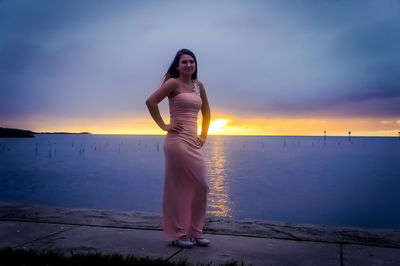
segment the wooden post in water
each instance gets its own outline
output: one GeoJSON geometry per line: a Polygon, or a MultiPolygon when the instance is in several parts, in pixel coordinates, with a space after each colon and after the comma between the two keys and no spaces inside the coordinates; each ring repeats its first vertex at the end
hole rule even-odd
{"type": "Polygon", "coordinates": [[[349,143],[351,140],[350,139],[351,135],[351,131],[348,132],[349,138],[349,143]]]}
{"type": "Polygon", "coordinates": [[[326,130],[324,130],[324,144],[326,144],[326,130]]]}

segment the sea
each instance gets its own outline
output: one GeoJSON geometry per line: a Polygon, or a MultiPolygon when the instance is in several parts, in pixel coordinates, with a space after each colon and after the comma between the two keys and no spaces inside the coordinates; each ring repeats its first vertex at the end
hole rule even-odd
{"type": "MultiPolygon", "coordinates": [[[[375,228],[400,228],[400,139],[395,137],[271,136],[209,136],[202,150],[207,164],[209,188],[207,216],[214,217],[275,221],[294,223],[375,228]]],[[[161,213],[164,176],[164,157],[163,146],[164,136],[136,135],[54,134],[36,134],[34,138],[0,138],[0,201],[74,208],[87,208],[161,213]]]]}

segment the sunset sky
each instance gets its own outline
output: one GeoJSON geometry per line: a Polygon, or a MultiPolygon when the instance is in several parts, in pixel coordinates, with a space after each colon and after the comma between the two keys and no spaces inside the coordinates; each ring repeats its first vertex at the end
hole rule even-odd
{"type": "MultiPolygon", "coordinates": [[[[0,127],[10,127],[41,131],[65,131],[76,132],[87,131],[100,134],[163,134],[152,120],[145,105],[146,98],[160,86],[163,77],[177,50],[184,48],[191,49],[197,55],[199,80],[205,85],[212,112],[211,134],[280,135],[322,135],[325,129],[329,135],[346,135],[349,130],[353,135],[378,136],[397,136],[400,129],[400,1],[393,0],[377,1],[360,0],[356,1],[172,1],[104,1],[0,0],[0,127]]],[[[162,116],[168,121],[168,104],[166,98],[161,104],[162,116]]]]}

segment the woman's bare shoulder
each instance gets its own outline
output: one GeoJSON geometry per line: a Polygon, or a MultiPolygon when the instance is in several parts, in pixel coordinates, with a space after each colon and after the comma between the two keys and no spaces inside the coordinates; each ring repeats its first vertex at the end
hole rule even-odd
{"type": "Polygon", "coordinates": [[[164,82],[165,85],[172,86],[176,85],[180,82],[175,78],[169,78],[168,80],[164,82]]]}

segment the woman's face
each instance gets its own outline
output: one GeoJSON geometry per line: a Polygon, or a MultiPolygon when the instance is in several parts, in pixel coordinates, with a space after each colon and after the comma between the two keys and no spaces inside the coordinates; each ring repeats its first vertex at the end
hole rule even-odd
{"type": "Polygon", "coordinates": [[[184,54],[180,57],[177,69],[180,73],[182,75],[190,75],[190,76],[195,72],[196,68],[196,66],[194,58],[192,56],[185,54],[184,54]]]}

